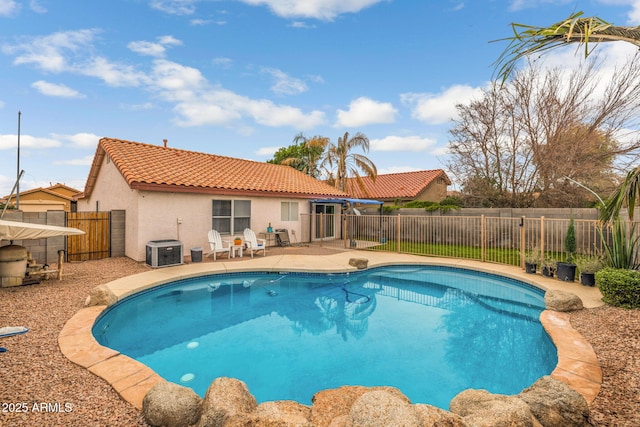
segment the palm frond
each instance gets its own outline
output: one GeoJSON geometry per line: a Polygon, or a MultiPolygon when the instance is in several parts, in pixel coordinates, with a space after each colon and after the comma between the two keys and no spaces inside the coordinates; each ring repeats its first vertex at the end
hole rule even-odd
{"type": "Polygon", "coordinates": [[[515,23],[511,24],[514,36],[493,41],[509,41],[508,45],[494,64],[498,76],[504,83],[513,72],[519,60],[533,54],[541,54],[549,50],[563,46],[569,43],[577,43],[584,46],[584,54],[587,58],[595,48],[590,48],[590,43],[594,43],[610,41],[625,41],[640,46],[640,27],[624,27],[614,26],[610,23],[598,17],[583,17],[583,12],[576,12],[564,20],[547,27],[539,27],[515,23]]]}

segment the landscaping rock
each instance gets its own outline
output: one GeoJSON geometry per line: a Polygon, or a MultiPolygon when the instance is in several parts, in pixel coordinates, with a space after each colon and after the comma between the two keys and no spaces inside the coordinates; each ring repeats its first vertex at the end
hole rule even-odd
{"type": "Polygon", "coordinates": [[[362,258],[351,258],[349,261],[349,265],[356,267],[358,269],[366,269],[368,265],[368,259],[362,258]]]}
{"type": "Polygon", "coordinates": [[[311,420],[311,408],[294,401],[273,401],[260,404],[251,416],[251,426],[298,427],[313,427],[311,420]]]}
{"type": "Polygon", "coordinates": [[[569,312],[583,309],[583,301],[576,295],[569,292],[558,290],[548,290],[545,294],[544,298],[547,309],[562,312],[569,312]]]}
{"type": "Polygon", "coordinates": [[[464,419],[460,416],[444,410],[440,408],[426,404],[415,404],[414,407],[424,426],[427,427],[469,427],[469,425],[465,423],[464,419]]]}
{"type": "Polygon", "coordinates": [[[86,300],[85,305],[86,307],[104,305],[109,306],[116,303],[118,299],[108,287],[104,285],[100,285],[95,287],[90,291],[89,295],[86,300]]]}
{"type": "Polygon", "coordinates": [[[143,399],[142,412],[146,422],[152,426],[175,427],[184,427],[192,425],[197,422],[200,415],[202,399],[191,389],[171,382],[160,382],[151,388],[147,393],[143,399]]]}
{"type": "Polygon", "coordinates": [[[413,405],[405,399],[403,399],[387,391],[379,390],[368,392],[364,394],[354,402],[349,414],[350,421],[347,425],[352,427],[369,426],[423,427],[422,422],[413,405]]]}
{"type": "Polygon", "coordinates": [[[589,415],[589,408],[587,403],[583,396],[564,383],[549,376],[546,376],[541,378],[532,385],[521,392],[518,396],[528,404],[538,421],[545,427],[585,427],[590,426],[588,421],[589,415]]]}
{"type": "Polygon", "coordinates": [[[209,427],[231,425],[243,425],[243,420],[248,420],[249,414],[257,409],[258,405],[256,399],[249,391],[245,383],[237,379],[224,377],[220,377],[215,379],[209,387],[202,402],[202,414],[197,424],[198,427],[209,427]]]}
{"type": "Polygon", "coordinates": [[[450,411],[461,416],[468,425],[476,427],[533,427],[540,426],[526,402],[517,397],[504,395],[492,394],[484,390],[480,390],[468,389],[463,391],[454,397],[450,403],[450,411]]]}
{"type": "Polygon", "coordinates": [[[343,386],[335,389],[328,389],[317,392],[312,398],[311,419],[314,426],[323,427],[342,425],[343,424],[333,424],[343,417],[349,415],[351,409],[356,400],[366,393],[377,390],[385,391],[409,403],[409,399],[396,388],[384,386],[380,387],[343,386]]]}

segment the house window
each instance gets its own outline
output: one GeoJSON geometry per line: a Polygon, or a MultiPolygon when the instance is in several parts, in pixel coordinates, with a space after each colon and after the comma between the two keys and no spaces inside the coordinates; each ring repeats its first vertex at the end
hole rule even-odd
{"type": "Polygon", "coordinates": [[[251,201],[247,200],[212,200],[212,228],[223,234],[234,234],[241,233],[246,228],[250,228],[251,218],[251,201]]]}
{"type": "Polygon", "coordinates": [[[281,202],[281,221],[298,221],[298,202],[281,202]]]}

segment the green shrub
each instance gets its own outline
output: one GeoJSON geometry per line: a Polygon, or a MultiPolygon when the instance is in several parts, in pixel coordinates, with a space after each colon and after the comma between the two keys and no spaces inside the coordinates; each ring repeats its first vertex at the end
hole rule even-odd
{"type": "Polygon", "coordinates": [[[433,201],[429,201],[413,200],[403,205],[404,208],[426,208],[431,206],[438,205],[438,203],[433,201]]]}
{"type": "Polygon", "coordinates": [[[573,257],[576,251],[576,243],[575,226],[573,217],[571,217],[569,223],[566,235],[565,236],[564,243],[565,251],[567,255],[567,263],[573,263],[573,257]]]}
{"type": "Polygon", "coordinates": [[[640,308],[640,272],[635,270],[606,268],[596,273],[596,282],[603,296],[603,301],[614,306],[629,308],[640,308]]]}

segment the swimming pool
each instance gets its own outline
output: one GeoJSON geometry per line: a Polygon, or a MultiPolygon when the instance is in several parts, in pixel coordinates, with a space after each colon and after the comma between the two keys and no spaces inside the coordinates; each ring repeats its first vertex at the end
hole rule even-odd
{"type": "Polygon", "coordinates": [[[480,388],[503,394],[517,393],[554,369],[557,363],[556,350],[537,319],[544,306],[542,291],[524,283],[495,275],[448,267],[411,265],[383,267],[343,274],[282,273],[237,273],[212,275],[175,282],[136,294],[107,309],[94,324],[93,333],[98,342],[139,360],[168,380],[191,387],[202,396],[213,379],[219,376],[235,377],[245,382],[259,402],[271,400],[294,400],[307,405],[316,391],[346,385],[390,385],[398,388],[415,403],[428,403],[446,409],[451,398],[465,388],[480,388]]]}

